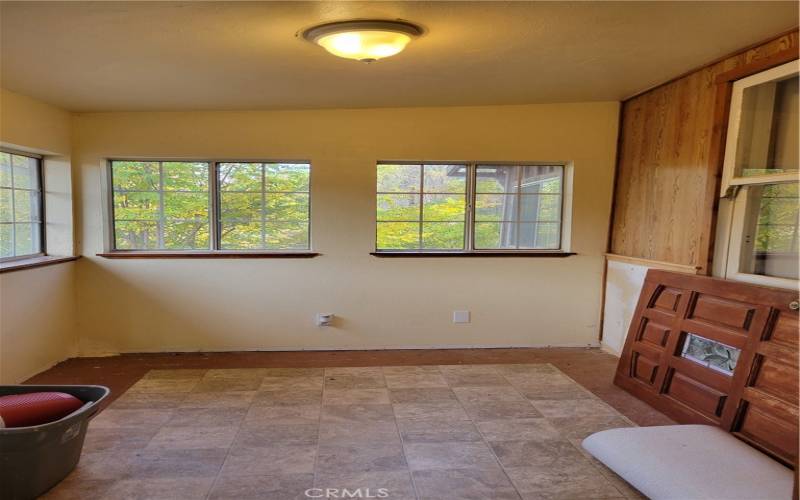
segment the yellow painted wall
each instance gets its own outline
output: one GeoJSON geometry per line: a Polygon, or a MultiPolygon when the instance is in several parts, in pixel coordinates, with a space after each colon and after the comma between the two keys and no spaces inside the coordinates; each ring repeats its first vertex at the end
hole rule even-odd
{"type": "Polygon", "coordinates": [[[75,322],[74,263],[65,263],[56,265],[0,274],[0,383],[18,383],[46,369],[63,360],[76,355],[77,341],[75,322]]]}
{"type": "Polygon", "coordinates": [[[13,145],[19,148],[28,148],[43,153],[70,155],[71,131],[70,114],[63,110],[20,94],[9,91],[5,89],[0,89],[0,142],[7,146],[13,145]]]}
{"type": "MultiPolygon", "coordinates": [[[[17,383],[76,353],[77,337],[75,326],[75,267],[72,262],[48,267],[0,274],[0,383],[17,383]]],[[[67,112],[21,95],[0,88],[0,142],[4,146],[46,154],[45,165],[46,196],[49,220],[47,234],[50,247],[60,254],[72,254],[72,202],[69,179],[71,118],[67,112]]]]}
{"type": "Polygon", "coordinates": [[[611,199],[617,128],[618,102],[515,106],[259,112],[92,113],[75,115],[73,125],[76,182],[83,259],[78,262],[77,297],[81,351],[83,355],[142,351],[319,348],[367,348],[427,346],[597,345],[601,281],[611,199]],[[314,259],[172,260],[110,260],[94,256],[104,250],[106,159],[112,157],[227,159],[306,159],[312,162],[312,247],[324,255],[314,259]],[[396,160],[574,161],[574,190],[572,249],[580,255],[564,258],[381,259],[370,256],[375,241],[375,161],[396,160]],[[317,328],[313,320],[316,312],[333,312],[340,318],[334,328],[317,328]],[[470,309],[473,322],[459,325],[451,323],[452,310],[470,309]]]}

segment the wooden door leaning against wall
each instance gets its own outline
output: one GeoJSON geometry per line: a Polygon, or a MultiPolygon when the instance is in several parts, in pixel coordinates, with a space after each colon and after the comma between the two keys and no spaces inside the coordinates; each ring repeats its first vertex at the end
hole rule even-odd
{"type": "Polygon", "coordinates": [[[616,374],[615,383],[682,423],[695,423],[718,426],[790,466],[794,466],[798,456],[798,291],[774,289],[713,278],[652,270],[647,275],[616,374]]]}

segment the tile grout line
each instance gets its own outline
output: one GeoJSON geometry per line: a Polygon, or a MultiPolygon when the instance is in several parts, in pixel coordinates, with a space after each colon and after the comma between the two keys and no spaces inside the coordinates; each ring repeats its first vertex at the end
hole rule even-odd
{"type": "Polygon", "coordinates": [[[579,387],[583,390],[591,395],[593,399],[602,403],[607,406],[614,411],[616,415],[617,415],[627,422],[632,426],[639,427],[639,424],[637,424],[611,404],[604,400],[604,399],[587,388],[566,373],[554,366],[555,369],[557,370],[579,387]]]}
{"type": "MultiPolygon", "coordinates": [[[[542,419],[549,425],[551,425],[551,423],[543,413],[534,405],[532,400],[525,396],[513,382],[503,374],[498,372],[498,373],[503,379],[507,381],[514,391],[536,410],[536,412],[540,414],[542,419]]],[[[501,462],[501,467],[509,478],[510,481],[522,499],[522,494],[508,474],[501,462]]],[[[561,370],[560,370],[550,363],[530,363],[532,364],[547,365],[552,367],[561,374],[561,370]]],[[[559,438],[571,443],[569,440],[562,435],[561,431],[554,427],[554,429],[558,432],[559,438]]],[[[493,453],[495,453],[490,444],[489,446],[493,453]]],[[[480,429],[477,430],[481,433],[480,429]]]]}
{"type": "Polygon", "coordinates": [[[409,477],[416,500],[420,500],[420,496],[408,458],[405,449],[405,444],[399,426],[394,406],[394,404],[391,399],[391,392],[386,381],[384,367],[381,367],[381,371],[389,398],[389,403],[392,408],[393,417],[398,436],[400,440],[401,448],[409,477]]]}
{"type": "MultiPolygon", "coordinates": [[[[464,405],[455,392],[447,379],[443,373],[443,377],[453,393],[457,401],[473,425],[480,436],[483,444],[487,447],[505,477],[516,493],[521,500],[523,497],[516,485],[512,480],[494,451],[490,443],[480,429],[477,421],[472,418],[464,405]]],[[[491,368],[495,373],[499,375],[510,384],[510,382],[503,375],[496,371],[493,365],[458,365],[461,366],[491,366],[491,368]]]]}
{"type": "MultiPolygon", "coordinates": [[[[138,454],[143,453],[145,449],[166,424],[161,424],[158,430],[151,436],[141,448],[131,450],[134,455],[139,456],[138,454]]],[[[117,399],[127,393],[131,388],[144,379],[153,370],[149,369],[137,380],[132,383],[117,399]]],[[[130,470],[121,479],[115,480],[113,484],[117,484],[121,481],[131,479],[130,475],[130,470]]],[[[96,416],[98,416],[111,407],[110,403],[109,405],[101,410],[96,416]]],[[[81,456],[83,456],[83,450],[81,450],[81,456]]]]}
{"type": "Polygon", "coordinates": [[[324,400],[326,381],[327,376],[326,373],[327,368],[322,366],[322,388],[320,398],[320,409],[318,418],[316,450],[312,472],[312,483],[310,488],[317,488],[316,480],[317,481],[318,464],[320,451],[321,424],[324,408],[324,400]]]}
{"type": "MultiPolygon", "coordinates": [[[[252,407],[255,400],[255,394],[252,402],[250,402],[238,425],[237,431],[234,435],[233,439],[227,449],[223,460],[219,470],[215,476],[209,489],[205,496],[206,500],[210,499],[216,485],[220,478],[223,468],[229,457],[234,444],[238,436],[241,432],[247,415],[252,407]]],[[[258,393],[260,386],[255,392],[258,393]]],[[[234,393],[238,391],[230,391],[234,393]]],[[[200,379],[205,378],[205,375],[200,379]]],[[[263,383],[263,377],[262,378],[262,385],[263,383]]]]}

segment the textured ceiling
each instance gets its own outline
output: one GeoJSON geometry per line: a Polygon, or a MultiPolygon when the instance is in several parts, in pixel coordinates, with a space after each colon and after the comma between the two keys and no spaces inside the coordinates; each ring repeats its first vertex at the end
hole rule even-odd
{"type": "Polygon", "coordinates": [[[792,2],[230,2],[1,2],[0,7],[0,67],[3,87],[75,111],[226,109],[266,109],[507,104],[603,100],[617,100],[728,53],[797,26],[798,3],[792,2]],[[397,56],[369,65],[332,56],[294,35],[298,30],[321,22],[372,17],[406,19],[423,25],[428,32],[397,56]]]}

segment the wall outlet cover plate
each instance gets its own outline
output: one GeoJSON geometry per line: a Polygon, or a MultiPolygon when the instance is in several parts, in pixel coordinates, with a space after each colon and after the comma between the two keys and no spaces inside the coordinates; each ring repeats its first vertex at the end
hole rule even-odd
{"type": "Polygon", "coordinates": [[[453,323],[470,323],[470,311],[453,311],[453,323]]]}

